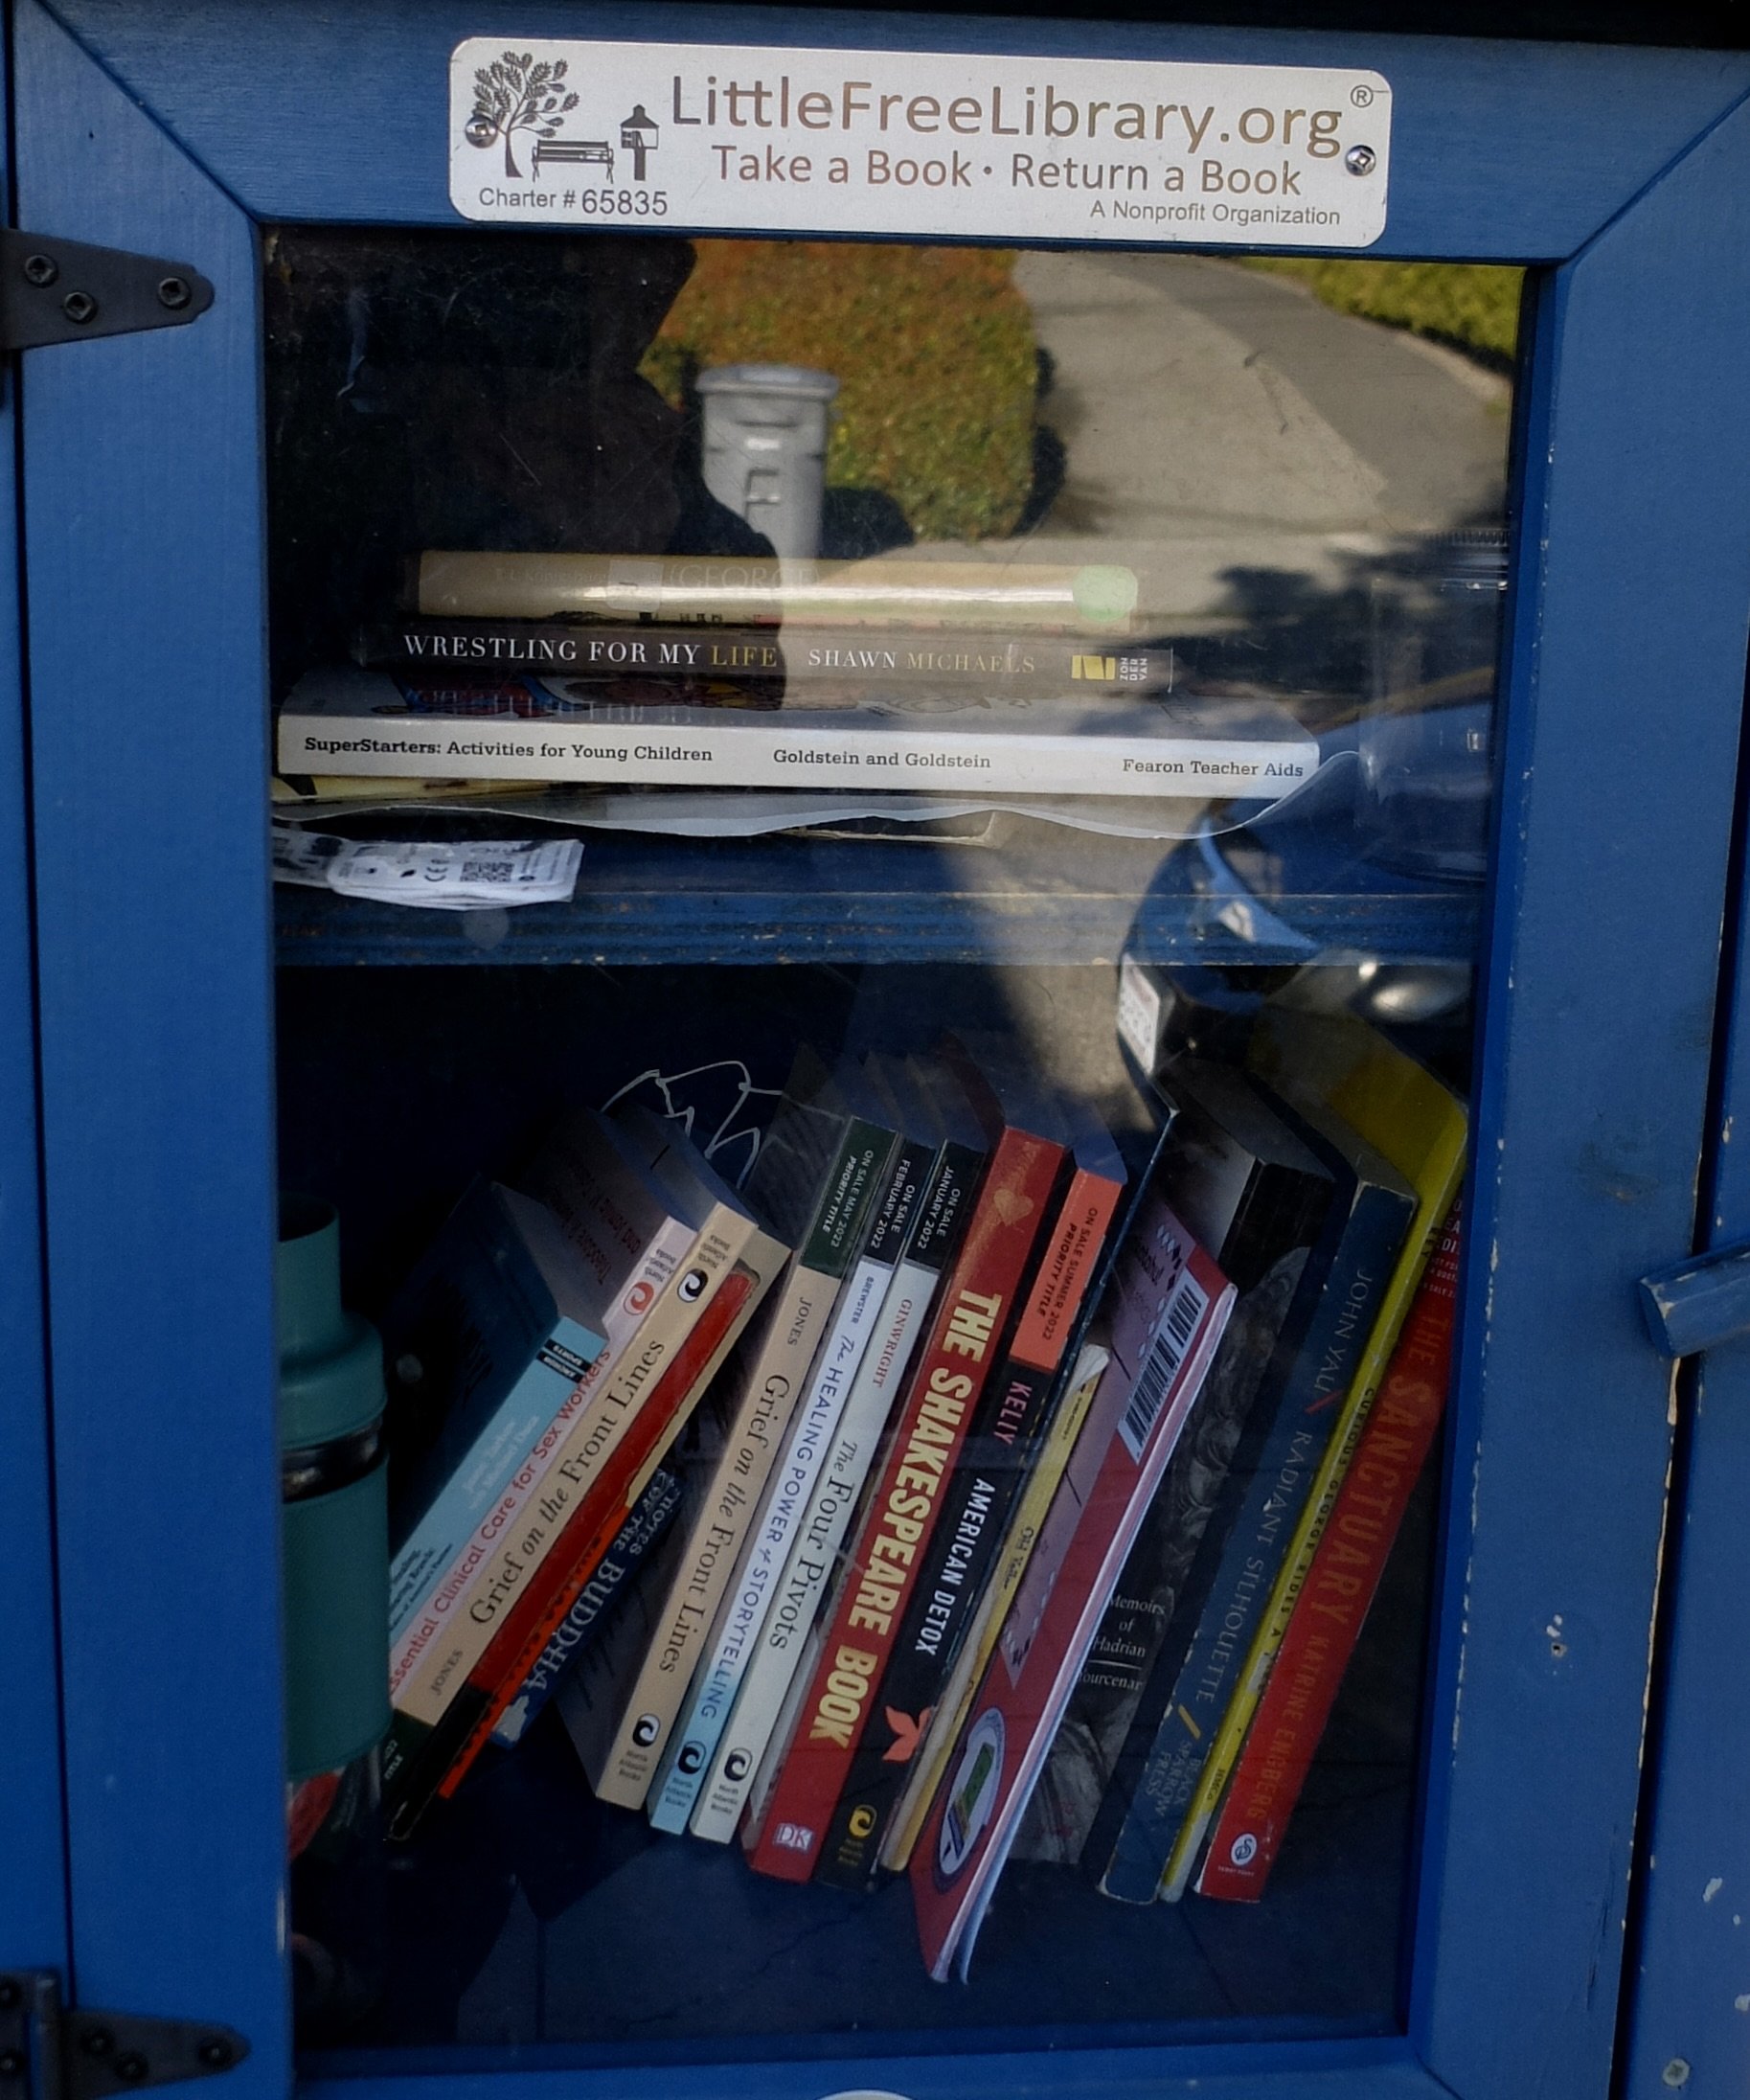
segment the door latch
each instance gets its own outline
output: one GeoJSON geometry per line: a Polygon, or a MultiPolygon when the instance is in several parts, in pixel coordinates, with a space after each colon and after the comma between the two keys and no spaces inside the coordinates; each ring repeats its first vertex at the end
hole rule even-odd
{"type": "Polygon", "coordinates": [[[1673,1358],[1709,1350],[1750,1331],[1750,1241],[1690,1257],[1641,1280],[1643,1315],[1656,1347],[1673,1358]]]}
{"type": "Polygon", "coordinates": [[[250,2053],[245,2038],[219,2024],[63,2007],[57,1976],[46,1971],[0,1972],[0,2100],[111,2100],[111,2096],[177,2081],[213,2076],[231,2068],[250,2053]]]}
{"type": "Polygon", "coordinates": [[[213,284],[183,262],[0,227],[0,351],[17,351],[89,338],[184,325],[209,309],[215,297],[213,284]]]}

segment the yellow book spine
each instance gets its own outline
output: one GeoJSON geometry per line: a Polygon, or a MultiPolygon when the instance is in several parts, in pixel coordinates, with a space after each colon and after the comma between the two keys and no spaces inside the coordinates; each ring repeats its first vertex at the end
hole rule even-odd
{"type": "Polygon", "coordinates": [[[1216,1733],[1178,1838],[1170,1857],[1159,1890],[1160,1900],[1177,1901],[1192,1877],[1204,1838],[1226,1791],[1251,1722],[1410,1306],[1463,1176],[1465,1130],[1460,1116],[1450,1137],[1414,1176],[1419,1200],[1412,1232],[1381,1298],[1379,1316],[1343,1404],[1342,1412],[1229,1707],[1216,1733]]]}
{"type": "Polygon", "coordinates": [[[881,1865],[895,1872],[903,1870],[924,1824],[965,1718],[1065,1469],[1110,1354],[1102,1346],[1089,1343],[1078,1357],[1071,1382],[1011,1519],[993,1579],[974,1619],[918,1756],[881,1855],[881,1865]]]}

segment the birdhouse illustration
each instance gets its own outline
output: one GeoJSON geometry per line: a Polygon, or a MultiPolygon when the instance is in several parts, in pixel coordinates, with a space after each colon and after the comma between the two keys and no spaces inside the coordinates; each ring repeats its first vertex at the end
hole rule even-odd
{"type": "Polygon", "coordinates": [[[633,178],[641,182],[646,180],[646,155],[659,147],[658,126],[649,117],[641,103],[635,103],[633,111],[622,124],[620,140],[621,148],[633,153],[633,178]]]}

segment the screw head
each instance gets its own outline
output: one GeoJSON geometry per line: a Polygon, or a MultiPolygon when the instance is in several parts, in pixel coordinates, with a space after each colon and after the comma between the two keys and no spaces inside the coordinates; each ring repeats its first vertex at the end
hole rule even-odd
{"type": "Polygon", "coordinates": [[[108,2029],[100,2026],[87,2029],[80,2038],[80,2046],[86,2055],[96,2058],[107,2057],[114,2049],[114,2038],[108,2029]]]}
{"type": "Polygon", "coordinates": [[[190,305],[192,295],[191,288],[185,280],[175,275],[170,275],[159,281],[157,294],[160,303],[168,309],[178,310],[190,305]]]}
{"type": "Polygon", "coordinates": [[[22,2054],[15,2050],[8,2050],[0,2053],[0,2078],[17,2078],[22,2076],[25,2068],[25,2063],[22,2054]]]}
{"type": "Polygon", "coordinates": [[[1691,2074],[1691,2066],[1688,2061],[1680,2057],[1674,2057],[1665,2066],[1662,2075],[1662,2081],[1668,2088],[1679,2088],[1687,2084],[1691,2074]]]}
{"type": "Polygon", "coordinates": [[[138,2083],[147,2076],[148,2066],[144,2056],[136,2052],[128,2052],[116,2059],[114,2069],[117,2077],[128,2083],[138,2083]]]}
{"type": "Polygon", "coordinates": [[[217,2070],[227,2067],[233,2060],[232,2045],[222,2037],[205,2037],[198,2044],[196,2053],[199,2062],[208,2068],[217,2070]]]}
{"type": "Polygon", "coordinates": [[[1344,157],[1344,165],[1351,173],[1359,176],[1369,173],[1376,164],[1377,156],[1374,148],[1364,144],[1358,144],[1348,149],[1344,157]]]}
{"type": "Polygon", "coordinates": [[[78,325],[84,325],[94,318],[98,310],[98,303],[89,293],[76,290],[67,294],[61,302],[62,310],[68,320],[78,325]]]}
{"type": "Polygon", "coordinates": [[[36,252],[27,257],[22,266],[25,279],[34,285],[41,287],[53,285],[57,280],[59,273],[58,266],[52,257],[36,252]]]}

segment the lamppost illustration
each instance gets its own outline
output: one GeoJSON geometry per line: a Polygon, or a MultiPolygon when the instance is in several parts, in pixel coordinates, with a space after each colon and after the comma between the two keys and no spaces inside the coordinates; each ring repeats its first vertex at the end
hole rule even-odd
{"type": "Polygon", "coordinates": [[[641,183],[647,179],[646,157],[648,152],[657,149],[659,143],[658,126],[649,117],[641,103],[635,103],[633,111],[622,124],[620,143],[623,149],[630,150],[633,156],[633,176],[641,183]]]}

